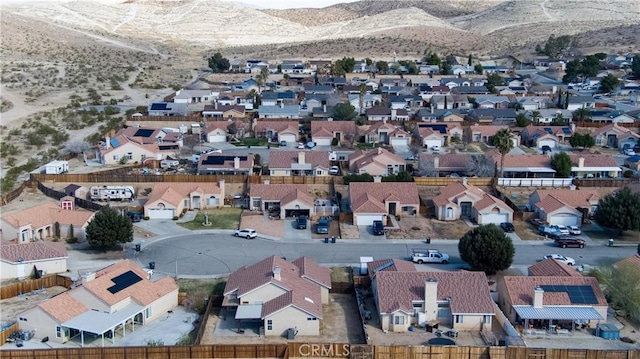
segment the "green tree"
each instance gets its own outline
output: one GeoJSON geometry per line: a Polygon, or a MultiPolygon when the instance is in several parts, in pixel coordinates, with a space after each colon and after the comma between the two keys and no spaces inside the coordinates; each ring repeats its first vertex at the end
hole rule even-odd
{"type": "Polygon", "coordinates": [[[504,159],[505,155],[509,153],[514,146],[512,138],[512,134],[509,128],[498,130],[491,140],[493,147],[494,145],[501,155],[500,164],[500,176],[503,177],[504,173],[504,159]]]}
{"type": "Polygon", "coordinates": [[[93,219],[88,225],[86,229],[87,240],[91,247],[104,249],[109,248],[113,248],[118,244],[124,244],[133,240],[133,226],[130,218],[122,215],[115,209],[105,206],[95,214],[93,219]]]}
{"type": "Polygon", "coordinates": [[[471,54],[469,55],[468,56],[468,61],[467,65],[470,66],[472,65],[472,62],[473,58],[471,54]]]}
{"type": "Polygon", "coordinates": [[[339,103],[334,106],[332,114],[333,119],[337,121],[344,121],[351,120],[356,117],[355,107],[348,103],[339,103]]]}
{"type": "Polygon", "coordinates": [[[341,59],[337,60],[334,62],[333,71],[334,75],[338,75],[339,76],[344,75],[347,73],[353,72],[353,71],[355,64],[355,59],[352,57],[344,57],[341,59]]]}
{"type": "MultiPolygon", "coordinates": [[[[557,57],[565,49],[571,44],[571,37],[567,35],[561,36],[557,38],[552,34],[548,39],[544,46],[544,48],[540,48],[541,51],[544,54],[551,57],[557,57]]],[[[536,50],[540,49],[537,46],[536,50]]]]}
{"type": "Polygon", "coordinates": [[[217,73],[226,72],[230,69],[230,64],[228,59],[222,56],[221,52],[216,52],[213,56],[208,59],[208,65],[210,69],[211,67],[212,72],[217,73]]]}
{"type": "Polygon", "coordinates": [[[515,252],[515,248],[510,238],[499,227],[494,224],[489,224],[477,227],[466,233],[460,240],[458,246],[459,252],[462,260],[469,264],[474,270],[481,270],[490,275],[509,268],[513,262],[515,252]]]}
{"type": "Polygon", "coordinates": [[[617,89],[620,84],[620,83],[619,79],[611,74],[608,74],[608,75],[601,79],[600,81],[600,85],[599,92],[604,93],[609,93],[613,92],[617,89]]]}
{"type": "Polygon", "coordinates": [[[533,123],[537,125],[538,123],[539,125],[539,121],[542,116],[540,112],[538,111],[532,111],[531,116],[533,123]]]}
{"type": "Polygon", "coordinates": [[[640,322],[640,284],[640,273],[634,265],[628,261],[623,261],[614,266],[610,266],[600,267],[590,272],[589,275],[597,278],[598,282],[603,288],[604,293],[610,300],[611,306],[617,310],[623,310],[627,313],[628,317],[637,322],[640,322]]]}
{"type": "Polygon", "coordinates": [[[563,82],[566,83],[576,82],[580,73],[581,73],[582,69],[582,65],[580,61],[576,59],[573,60],[568,62],[565,67],[565,74],[562,79],[563,82]]]}
{"type": "Polygon", "coordinates": [[[530,124],[530,120],[528,119],[524,113],[520,113],[516,115],[515,125],[518,127],[525,127],[529,125],[530,124]]]}
{"type": "Polygon", "coordinates": [[[427,53],[425,49],[425,55],[424,59],[423,59],[426,64],[431,65],[435,65],[440,66],[442,61],[436,53],[427,53]]]}
{"type": "Polygon", "coordinates": [[[572,163],[571,159],[568,154],[564,152],[560,152],[553,155],[551,159],[551,168],[556,171],[556,176],[562,178],[568,178],[571,174],[572,163]]]}
{"type": "Polygon", "coordinates": [[[582,122],[584,122],[591,119],[592,118],[591,111],[589,108],[579,108],[574,111],[572,115],[573,121],[582,122]]]}
{"type": "Polygon", "coordinates": [[[570,145],[574,148],[590,148],[594,146],[595,144],[595,140],[591,135],[587,133],[583,134],[579,133],[574,133],[570,139],[569,141],[570,145]]]}
{"type": "Polygon", "coordinates": [[[482,65],[478,63],[474,67],[474,71],[475,73],[480,75],[483,74],[484,70],[482,65]]]}
{"type": "Polygon", "coordinates": [[[380,60],[382,61],[377,61],[375,65],[376,67],[376,68],[380,74],[387,74],[389,70],[388,62],[380,60]]]}
{"type": "Polygon", "coordinates": [[[441,74],[443,75],[447,75],[451,73],[451,65],[447,62],[443,62],[440,64],[441,74]]]}
{"type": "Polygon", "coordinates": [[[487,86],[486,84],[487,89],[493,93],[497,93],[497,91],[496,86],[500,86],[504,85],[504,80],[499,74],[495,73],[492,73],[487,76],[487,86]]]}
{"type": "Polygon", "coordinates": [[[601,226],[617,230],[619,234],[627,230],[640,230],[640,193],[633,193],[628,187],[624,187],[617,192],[609,194],[600,200],[594,217],[595,221],[601,226]]]}
{"type": "Polygon", "coordinates": [[[633,61],[631,65],[631,69],[633,76],[636,80],[640,79],[640,55],[636,55],[633,57],[633,61]]]}
{"type": "Polygon", "coordinates": [[[260,94],[262,89],[262,88],[267,81],[269,77],[269,73],[267,68],[263,67],[260,71],[255,77],[255,79],[258,85],[258,90],[260,94]]]}

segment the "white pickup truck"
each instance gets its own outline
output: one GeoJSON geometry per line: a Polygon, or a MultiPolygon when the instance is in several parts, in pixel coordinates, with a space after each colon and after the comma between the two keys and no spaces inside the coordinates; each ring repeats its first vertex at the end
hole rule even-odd
{"type": "Polygon", "coordinates": [[[434,263],[449,264],[449,255],[442,253],[437,250],[419,250],[413,249],[412,262],[420,264],[427,263],[434,263]]]}

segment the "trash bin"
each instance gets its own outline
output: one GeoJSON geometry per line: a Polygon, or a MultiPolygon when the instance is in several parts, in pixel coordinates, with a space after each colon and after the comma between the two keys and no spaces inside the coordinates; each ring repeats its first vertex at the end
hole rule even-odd
{"type": "Polygon", "coordinates": [[[430,244],[431,240],[430,236],[429,238],[428,236],[425,241],[426,244],[430,244]]]}
{"type": "Polygon", "coordinates": [[[149,269],[154,270],[155,268],[155,261],[151,261],[150,263],[149,261],[149,269]]]}
{"type": "Polygon", "coordinates": [[[141,244],[135,244],[135,250],[136,252],[140,252],[141,250],[141,244]]]}
{"type": "Polygon", "coordinates": [[[332,243],[336,243],[336,237],[334,237],[336,236],[332,237],[331,241],[332,243]]]}
{"type": "Polygon", "coordinates": [[[614,245],[614,239],[609,239],[608,241],[608,245],[609,247],[613,247],[614,245]]]}
{"type": "Polygon", "coordinates": [[[325,237],[324,240],[325,243],[329,243],[329,238],[327,237],[325,237]]]}

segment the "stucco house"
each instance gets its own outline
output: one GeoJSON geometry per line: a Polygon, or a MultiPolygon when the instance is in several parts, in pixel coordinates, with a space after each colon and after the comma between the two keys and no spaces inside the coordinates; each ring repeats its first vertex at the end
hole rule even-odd
{"type": "Polygon", "coordinates": [[[229,126],[230,122],[226,121],[212,121],[206,123],[204,131],[206,142],[211,143],[223,143],[227,142],[227,129],[229,126]]]}
{"type": "Polygon", "coordinates": [[[496,308],[493,303],[485,274],[481,272],[418,272],[414,269],[409,271],[381,270],[376,272],[375,277],[372,282],[372,288],[382,330],[394,332],[407,332],[414,323],[423,327],[436,323],[440,323],[455,330],[466,331],[480,331],[491,327],[496,308]]]}
{"type": "Polygon", "coordinates": [[[367,151],[357,150],[349,156],[349,170],[354,173],[361,174],[367,173],[374,176],[383,176],[397,173],[406,170],[406,161],[401,157],[383,148],[379,147],[367,151]]]}
{"type": "Polygon", "coordinates": [[[161,318],[178,305],[178,287],[173,278],[167,277],[158,278],[135,264],[130,260],[124,260],[83,277],[81,285],[37,304],[33,307],[18,315],[20,329],[26,331],[34,331],[36,340],[48,337],[49,341],[57,343],[75,342],[84,347],[89,340],[104,347],[105,339],[113,344],[125,336],[135,335],[135,326],[142,326],[161,318]]]}
{"type": "Polygon", "coordinates": [[[541,261],[533,265],[528,267],[528,276],[559,276],[578,277],[582,277],[582,274],[574,267],[557,260],[550,258],[541,261]]]}
{"type": "Polygon", "coordinates": [[[14,212],[5,214],[0,218],[0,222],[2,230],[2,239],[7,240],[15,240],[20,243],[48,239],[52,239],[55,235],[55,223],[59,224],[61,238],[69,238],[71,235],[79,241],[84,241],[86,237],[85,230],[89,223],[93,218],[96,213],[75,207],[74,201],[74,197],[64,197],[58,202],[46,202],[37,206],[14,212]]]}
{"type": "MultiPolygon", "coordinates": [[[[460,123],[418,123],[414,130],[414,138],[422,139],[424,136],[428,136],[433,133],[437,133],[440,135],[436,138],[442,138],[444,142],[440,145],[445,145],[450,142],[452,138],[462,139],[465,131],[462,127],[460,123]],[[431,131],[425,130],[423,129],[430,129],[431,131]]],[[[423,142],[424,146],[430,147],[434,145],[439,144],[439,141],[431,142],[433,143],[426,142],[426,145],[423,139],[423,142]]]]}
{"type": "Polygon", "coordinates": [[[250,209],[256,211],[273,211],[279,209],[281,218],[288,218],[298,216],[305,216],[310,217],[315,215],[314,199],[311,195],[311,190],[308,185],[302,184],[273,184],[266,183],[262,184],[252,184],[249,191],[250,203],[250,209]]]}
{"type": "Polygon", "coordinates": [[[459,175],[467,173],[473,155],[469,154],[453,153],[436,154],[420,153],[419,158],[419,165],[424,165],[433,170],[435,176],[440,177],[444,177],[454,173],[459,175]]]}
{"type": "Polygon", "coordinates": [[[612,156],[603,154],[569,154],[572,162],[571,175],[576,178],[617,178],[621,175],[622,170],[618,165],[616,160],[612,156]]]}
{"type": "Polygon", "coordinates": [[[366,110],[365,114],[368,121],[404,121],[409,120],[409,115],[406,109],[396,109],[383,106],[376,106],[366,110]]]}
{"type": "Polygon", "coordinates": [[[331,165],[328,151],[311,151],[299,150],[297,151],[273,151],[269,152],[269,166],[270,176],[328,176],[331,165]]]}
{"type": "Polygon", "coordinates": [[[318,146],[331,146],[334,138],[337,138],[339,144],[344,144],[356,142],[358,135],[358,130],[355,121],[324,121],[318,120],[316,121],[311,121],[311,136],[314,143],[318,146]]]}
{"type": "Polygon", "coordinates": [[[423,127],[419,126],[415,129],[417,129],[417,136],[420,141],[421,145],[426,148],[435,148],[433,147],[441,148],[444,146],[445,140],[445,136],[438,131],[433,129],[432,127],[423,127]]]}
{"type": "Polygon", "coordinates": [[[320,322],[323,318],[323,304],[329,304],[329,290],[331,286],[331,272],[329,268],[321,267],[313,260],[307,257],[301,257],[291,262],[276,256],[271,256],[253,265],[243,267],[232,273],[229,277],[224,290],[223,306],[230,317],[235,318],[239,323],[240,329],[243,321],[261,321],[265,337],[286,336],[291,329],[298,335],[320,335],[320,322]]]}
{"type": "Polygon", "coordinates": [[[562,144],[568,144],[568,140],[572,137],[573,132],[569,126],[543,126],[545,127],[529,125],[521,131],[520,135],[522,143],[530,147],[541,148],[544,146],[549,146],[552,150],[562,144]]]}
{"type": "MultiPolygon", "coordinates": [[[[551,161],[549,155],[535,154],[516,155],[506,154],[504,157],[504,165],[503,178],[554,178],[556,171],[551,168],[551,161]]],[[[491,157],[496,164],[498,172],[500,171],[501,161],[501,157],[499,152],[495,150],[486,153],[485,156],[491,157]]]]}
{"type": "Polygon", "coordinates": [[[201,155],[198,161],[197,168],[197,172],[200,174],[220,174],[243,175],[252,174],[255,163],[255,155],[250,153],[248,154],[239,154],[237,155],[230,152],[226,152],[224,153],[211,153],[201,155]]]}
{"type": "Polygon", "coordinates": [[[225,192],[224,179],[217,183],[208,183],[204,182],[196,183],[158,183],[154,186],[148,199],[143,206],[144,211],[144,215],[150,219],[172,219],[180,215],[186,210],[219,208],[224,205],[225,192]]]}
{"type": "Polygon", "coordinates": [[[349,196],[351,208],[353,212],[353,224],[359,226],[372,225],[374,220],[380,220],[386,225],[388,216],[413,215],[419,215],[420,201],[417,188],[414,182],[351,182],[349,185],[349,196]]]}
{"type": "Polygon", "coordinates": [[[210,103],[218,97],[219,93],[211,90],[179,89],[181,90],[176,91],[172,101],[175,103],[184,103],[188,104],[197,103],[210,103]]]}
{"type": "Polygon", "coordinates": [[[224,105],[217,103],[214,105],[205,105],[201,115],[205,118],[227,119],[231,118],[245,118],[245,106],[239,105],[224,105]]]}
{"type": "Polygon", "coordinates": [[[155,160],[160,159],[164,159],[168,156],[175,156],[180,150],[183,144],[183,138],[181,132],[167,132],[161,129],[152,129],[132,127],[122,129],[112,138],[107,136],[100,146],[100,162],[107,165],[118,164],[122,162],[142,162],[150,158],[155,160]]]}
{"type": "Polygon", "coordinates": [[[0,280],[15,279],[22,279],[34,275],[38,277],[42,275],[66,272],[68,255],[64,244],[60,242],[39,241],[20,243],[13,241],[2,240],[0,246],[0,280]],[[42,271],[37,274],[36,271],[42,271]]]}
{"type": "Polygon", "coordinates": [[[268,106],[264,105],[260,105],[258,109],[258,118],[267,118],[272,119],[276,118],[291,119],[297,119],[301,118],[300,113],[300,105],[287,105],[281,104],[279,105],[268,106]]]}
{"type": "Polygon", "coordinates": [[[567,189],[538,189],[529,196],[529,206],[534,212],[538,212],[541,219],[552,225],[580,226],[583,220],[594,214],[596,210],[601,197],[598,191],[590,189],[577,189],[573,190],[567,189]]]}
{"type": "Polygon", "coordinates": [[[299,129],[299,125],[298,121],[277,121],[255,120],[253,130],[256,138],[261,138],[266,137],[272,142],[278,142],[285,141],[288,143],[296,143],[298,139],[299,129]]]}
{"type": "Polygon", "coordinates": [[[579,276],[506,276],[497,284],[498,304],[511,323],[523,325],[525,335],[534,334],[533,321],[540,323],[548,328],[548,325],[555,325],[567,330],[573,330],[576,321],[588,322],[591,327],[595,327],[598,323],[606,321],[608,305],[596,278],[579,276]]]}
{"type": "Polygon", "coordinates": [[[366,130],[362,131],[365,138],[365,143],[372,143],[389,144],[395,147],[406,147],[410,145],[411,135],[400,127],[383,121],[381,122],[376,122],[369,126],[366,130]]]}
{"type": "Polygon", "coordinates": [[[595,140],[596,146],[606,146],[616,148],[624,148],[625,143],[632,148],[637,144],[640,137],[640,135],[632,131],[631,129],[623,127],[615,123],[597,129],[593,134],[595,140]]]}
{"type": "Polygon", "coordinates": [[[513,210],[505,203],[501,200],[487,193],[475,186],[466,183],[466,178],[463,178],[463,182],[455,182],[441,189],[440,194],[432,199],[435,208],[436,218],[443,221],[457,220],[463,218],[468,218],[480,225],[493,223],[498,224],[507,222],[511,223],[513,219],[513,210]]]}

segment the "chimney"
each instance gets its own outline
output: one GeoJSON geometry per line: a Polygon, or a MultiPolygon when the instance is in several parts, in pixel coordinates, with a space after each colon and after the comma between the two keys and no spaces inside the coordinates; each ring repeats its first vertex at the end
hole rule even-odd
{"type": "Polygon", "coordinates": [[[578,167],[580,168],[584,167],[584,158],[582,157],[579,158],[578,167]]]}
{"type": "Polygon", "coordinates": [[[110,149],[110,138],[107,134],[107,136],[105,136],[105,149],[110,149]]]}
{"type": "Polygon", "coordinates": [[[278,281],[281,281],[281,268],[279,266],[275,266],[273,269],[273,278],[278,281]]]}
{"type": "Polygon", "coordinates": [[[396,120],[397,116],[397,111],[396,109],[392,109],[391,112],[391,120],[394,121],[396,120]]]}
{"type": "Polygon", "coordinates": [[[439,158],[440,157],[436,156],[434,158],[434,168],[437,169],[439,168],[439,158]]]}
{"type": "Polygon", "coordinates": [[[466,177],[462,177],[462,183],[466,185],[468,181],[467,177],[465,176],[466,177]]]}
{"type": "Polygon", "coordinates": [[[89,282],[95,279],[96,275],[96,273],[94,272],[87,272],[81,276],[81,282],[84,284],[89,282]]]}
{"type": "Polygon", "coordinates": [[[240,168],[240,159],[237,155],[235,158],[234,156],[234,169],[236,169],[236,170],[240,168]]]}
{"type": "Polygon", "coordinates": [[[299,153],[298,151],[298,164],[304,164],[305,162],[305,153],[304,151],[300,151],[299,153]]]}
{"type": "Polygon", "coordinates": [[[437,319],[438,305],[437,301],[438,299],[437,290],[438,292],[438,280],[431,278],[425,280],[424,287],[424,310],[426,318],[424,318],[428,321],[437,319]]]}
{"type": "Polygon", "coordinates": [[[374,183],[381,183],[382,181],[382,176],[374,176],[374,183]]]}
{"type": "Polygon", "coordinates": [[[533,307],[536,308],[542,308],[543,306],[543,296],[544,292],[542,288],[538,287],[537,286],[534,290],[533,301],[533,307]]]}

